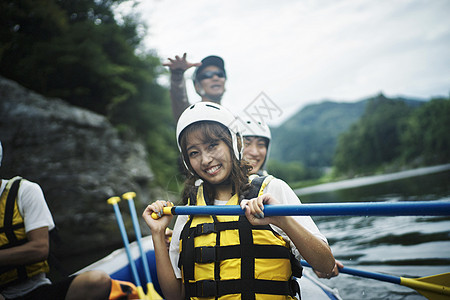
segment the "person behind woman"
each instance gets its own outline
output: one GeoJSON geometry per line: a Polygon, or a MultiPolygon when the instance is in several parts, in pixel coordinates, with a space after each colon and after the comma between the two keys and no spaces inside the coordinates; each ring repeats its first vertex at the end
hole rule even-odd
{"type": "Polygon", "coordinates": [[[176,122],[182,113],[190,104],[187,96],[186,87],[184,76],[185,71],[192,67],[196,67],[193,78],[194,87],[197,93],[201,97],[201,101],[206,102],[214,102],[220,104],[225,90],[225,83],[227,78],[223,60],[221,57],[213,55],[205,57],[200,63],[189,63],[186,58],[186,53],[181,57],[176,55],[174,59],[168,58],[169,62],[162,64],[168,67],[171,73],[170,82],[170,93],[172,105],[172,113],[176,122]]]}
{"type": "Polygon", "coordinates": [[[295,263],[301,256],[316,269],[325,273],[330,273],[336,264],[325,237],[319,231],[310,217],[298,217],[282,216],[264,217],[263,204],[300,204],[299,199],[284,181],[267,177],[260,177],[264,180],[257,185],[248,182],[248,172],[251,166],[242,159],[242,148],[239,131],[232,125],[236,124],[234,116],[222,106],[212,103],[201,102],[190,106],[184,111],[177,124],[177,142],[189,174],[186,181],[183,199],[188,205],[240,205],[245,212],[245,216],[179,216],[175,225],[169,252],[167,250],[165,240],[165,230],[172,217],[161,214],[164,206],[170,205],[167,201],[159,200],[147,206],[142,215],[152,232],[159,282],[166,299],[179,299],[203,297],[239,299],[294,299],[296,292],[293,275],[299,276],[295,263]],[[160,218],[156,220],[151,217],[152,213],[156,213],[160,218]],[[293,259],[291,251],[297,256],[293,259]]]}
{"type": "Polygon", "coordinates": [[[268,174],[265,168],[266,161],[269,154],[270,147],[271,133],[270,128],[264,123],[260,121],[256,121],[248,119],[244,120],[245,126],[245,130],[243,133],[244,145],[243,154],[243,158],[251,164],[252,168],[250,172],[252,174],[263,175],[267,176],[268,174]]]}
{"type": "MultiPolygon", "coordinates": [[[[255,174],[261,176],[267,176],[268,174],[265,168],[268,157],[269,157],[270,151],[271,132],[267,124],[249,119],[245,120],[243,121],[247,129],[243,133],[244,144],[243,155],[244,160],[248,161],[253,166],[249,174],[255,174]]],[[[326,273],[320,272],[314,269],[316,275],[321,278],[331,278],[339,275],[339,269],[345,266],[339,261],[337,259],[335,267],[331,273],[326,273]]]]}

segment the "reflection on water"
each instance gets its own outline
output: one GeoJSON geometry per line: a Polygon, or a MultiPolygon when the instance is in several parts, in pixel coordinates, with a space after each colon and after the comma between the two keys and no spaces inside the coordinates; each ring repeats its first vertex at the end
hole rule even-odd
{"type": "MultiPolygon", "coordinates": [[[[450,272],[450,216],[428,217],[418,216],[382,217],[313,217],[319,228],[328,238],[335,257],[349,267],[397,276],[414,277],[423,277],[443,273],[450,272]]],[[[450,201],[450,171],[430,175],[411,178],[363,187],[324,193],[301,196],[302,203],[390,201],[450,201]]],[[[362,278],[346,274],[342,274],[330,280],[323,280],[327,285],[338,288],[341,295],[344,299],[424,299],[424,297],[407,287],[375,280],[362,278]]]]}

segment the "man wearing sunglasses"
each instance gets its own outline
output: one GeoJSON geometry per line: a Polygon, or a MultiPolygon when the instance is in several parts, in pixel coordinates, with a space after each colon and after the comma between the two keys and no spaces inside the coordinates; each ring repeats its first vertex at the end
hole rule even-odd
{"type": "Polygon", "coordinates": [[[186,53],[181,57],[175,55],[175,59],[169,59],[169,63],[165,63],[162,65],[169,67],[171,74],[171,80],[170,93],[171,97],[173,114],[175,121],[177,121],[182,112],[190,105],[187,95],[184,77],[184,72],[191,67],[197,67],[194,73],[193,78],[194,86],[196,91],[201,97],[201,101],[220,103],[223,95],[225,91],[226,73],[223,59],[217,56],[210,56],[206,57],[199,63],[191,63],[186,60],[186,53]]]}

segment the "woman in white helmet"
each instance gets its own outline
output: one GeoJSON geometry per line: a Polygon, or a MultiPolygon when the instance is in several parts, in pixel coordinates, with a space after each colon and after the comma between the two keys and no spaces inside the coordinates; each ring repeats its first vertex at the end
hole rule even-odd
{"type": "MultiPolygon", "coordinates": [[[[256,121],[249,119],[243,121],[245,128],[243,132],[244,144],[243,155],[243,159],[249,162],[252,166],[250,174],[255,174],[259,176],[267,176],[269,175],[265,168],[270,151],[271,133],[270,128],[264,123],[260,121],[256,121]]],[[[339,275],[339,269],[344,267],[343,263],[336,259],[336,265],[331,273],[324,273],[313,269],[316,275],[321,278],[327,278],[334,277],[339,275]]]]}
{"type": "Polygon", "coordinates": [[[294,299],[299,291],[293,276],[301,276],[297,260],[302,257],[318,270],[330,273],[335,263],[333,256],[325,238],[319,231],[310,217],[296,217],[284,216],[264,217],[263,204],[300,204],[299,199],[286,183],[281,180],[270,177],[257,177],[265,179],[249,182],[248,175],[250,167],[247,161],[241,159],[242,153],[241,137],[235,117],[226,108],[214,103],[201,102],[188,107],[180,117],[177,126],[177,140],[188,174],[183,197],[187,205],[240,205],[245,212],[245,216],[178,216],[168,253],[165,241],[165,230],[173,216],[162,215],[163,207],[171,204],[160,199],[147,207],[143,214],[144,220],[151,229],[155,252],[159,283],[166,299],[194,299],[206,297],[213,299],[256,299],[294,299]],[[160,218],[156,220],[150,216],[155,212],[160,218]]]}
{"type": "Polygon", "coordinates": [[[269,175],[265,169],[265,165],[269,155],[271,136],[270,128],[264,123],[260,121],[249,120],[244,120],[245,128],[243,132],[244,143],[243,156],[244,159],[249,162],[252,166],[251,174],[264,175],[269,175]]]}

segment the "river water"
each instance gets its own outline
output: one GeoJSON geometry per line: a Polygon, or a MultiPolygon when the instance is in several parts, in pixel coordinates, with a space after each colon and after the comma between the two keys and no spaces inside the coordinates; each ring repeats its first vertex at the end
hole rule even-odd
{"type": "MultiPolygon", "coordinates": [[[[420,216],[380,217],[317,217],[313,218],[321,231],[327,236],[335,257],[349,267],[374,272],[406,277],[423,277],[443,273],[450,272],[450,216],[425,217],[420,216]]],[[[450,201],[450,170],[432,174],[360,187],[326,192],[300,196],[303,203],[324,203],[385,201],[389,202],[408,201],[450,201]]],[[[426,299],[410,288],[399,285],[343,274],[338,276],[329,280],[321,279],[328,286],[337,288],[343,299],[426,299]]]]}

